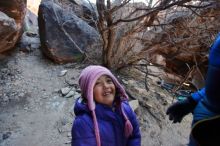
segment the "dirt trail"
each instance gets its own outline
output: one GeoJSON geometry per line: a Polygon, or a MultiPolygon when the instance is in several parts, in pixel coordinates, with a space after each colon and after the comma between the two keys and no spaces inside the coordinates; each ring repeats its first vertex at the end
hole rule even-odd
{"type": "MultiPolygon", "coordinates": [[[[9,146],[28,146],[32,145],[41,146],[60,146],[70,142],[70,132],[72,120],[72,106],[74,102],[74,98],[63,98],[58,92],[58,90],[66,86],[64,77],[60,77],[58,76],[61,71],[64,70],[64,66],[60,65],[55,65],[49,62],[43,58],[39,50],[37,50],[30,54],[26,54],[19,52],[9,57],[7,64],[7,68],[17,70],[14,80],[10,81],[10,80],[4,81],[7,83],[8,81],[8,88],[6,84],[3,93],[8,93],[12,90],[15,91],[15,97],[9,97],[9,100],[4,103],[2,103],[1,108],[0,120],[1,122],[0,131],[1,137],[4,137],[8,132],[8,136],[5,140],[1,139],[0,145],[9,146]],[[15,98],[17,95],[18,99],[15,98]]],[[[67,74],[69,74],[74,77],[74,75],[78,75],[79,69],[69,69],[67,74]]],[[[9,96],[14,96],[10,94],[9,94],[9,96]]]]}
{"type": "MultiPolygon", "coordinates": [[[[73,111],[73,104],[76,98],[66,98],[62,96],[59,90],[65,87],[71,87],[66,83],[76,84],[80,70],[82,69],[83,65],[77,64],[56,65],[44,58],[39,50],[35,50],[30,53],[24,53],[17,50],[9,55],[4,55],[0,56],[0,75],[1,79],[0,86],[0,142],[0,146],[60,146],[71,145],[71,133],[70,133],[72,121],[74,116],[73,111]],[[63,70],[67,70],[67,74],[62,76],[59,75],[63,70]]],[[[142,136],[142,146],[182,146],[187,144],[191,117],[189,116],[185,118],[182,124],[172,124],[168,120],[164,113],[166,106],[153,107],[158,110],[148,111],[145,107],[140,107],[138,114],[138,118],[141,124],[142,136]],[[153,116],[154,115],[159,118],[159,121],[153,116]]],[[[148,93],[148,100],[154,100],[160,103],[162,98],[169,101],[166,93],[159,88],[155,87],[153,92],[148,93]],[[157,94],[158,98],[155,97],[157,94]]]]}

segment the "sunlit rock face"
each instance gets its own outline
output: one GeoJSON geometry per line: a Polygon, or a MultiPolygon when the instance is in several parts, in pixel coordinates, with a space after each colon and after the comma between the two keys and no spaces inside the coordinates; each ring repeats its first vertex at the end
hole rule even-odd
{"type": "Polygon", "coordinates": [[[0,1],[0,53],[7,51],[13,48],[16,43],[21,35],[23,24],[24,19],[26,11],[26,0],[11,0],[9,1],[0,1]]]}
{"type": "Polygon", "coordinates": [[[42,0],[27,0],[27,8],[36,15],[37,15],[39,6],[41,1],[42,0]]]}

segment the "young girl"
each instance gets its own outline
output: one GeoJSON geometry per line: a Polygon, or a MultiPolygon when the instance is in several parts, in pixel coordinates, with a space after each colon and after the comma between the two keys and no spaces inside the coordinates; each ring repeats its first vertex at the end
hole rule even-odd
{"type": "Polygon", "coordinates": [[[73,124],[72,129],[72,146],[141,146],[141,139],[139,127],[135,114],[130,107],[127,101],[128,97],[124,89],[120,84],[113,74],[106,68],[101,66],[87,66],[81,73],[79,79],[79,85],[81,89],[82,93],[82,97],[77,100],[75,104],[74,110],[76,117],[73,124]]]}

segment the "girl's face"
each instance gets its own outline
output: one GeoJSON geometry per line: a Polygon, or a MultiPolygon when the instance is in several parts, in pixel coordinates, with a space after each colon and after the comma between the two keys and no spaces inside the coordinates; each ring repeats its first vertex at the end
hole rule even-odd
{"type": "Polygon", "coordinates": [[[116,92],[115,86],[112,80],[109,76],[105,75],[102,75],[102,76],[98,78],[96,82],[93,90],[94,98],[96,102],[110,106],[112,106],[115,96],[116,92]]]}

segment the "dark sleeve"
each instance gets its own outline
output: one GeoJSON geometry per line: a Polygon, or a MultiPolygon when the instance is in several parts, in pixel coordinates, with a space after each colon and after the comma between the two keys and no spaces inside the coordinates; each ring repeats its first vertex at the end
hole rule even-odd
{"type": "Polygon", "coordinates": [[[220,33],[219,33],[211,48],[209,55],[209,61],[208,70],[206,76],[206,81],[205,85],[206,91],[207,99],[209,106],[215,110],[215,112],[220,112],[220,87],[219,89],[220,85],[220,33]]]}
{"type": "Polygon", "coordinates": [[[128,117],[133,127],[133,132],[131,136],[129,137],[128,141],[127,146],[141,146],[141,136],[139,127],[139,123],[137,119],[136,115],[127,102],[126,104],[125,102],[125,110],[126,114],[128,117]]]}
{"type": "MultiPolygon", "coordinates": [[[[209,64],[208,69],[206,80],[205,89],[206,87],[206,95],[209,106],[211,106],[215,111],[216,112],[220,112],[220,66],[219,68],[209,64]]],[[[219,59],[220,61],[220,58],[219,59]]]]}
{"type": "Polygon", "coordinates": [[[209,59],[209,65],[211,65],[215,67],[220,68],[220,57],[219,59],[220,55],[220,33],[219,33],[216,38],[212,45],[211,50],[210,48],[209,59]]]}
{"type": "Polygon", "coordinates": [[[96,142],[95,135],[89,122],[92,122],[90,121],[86,121],[81,117],[76,117],[72,126],[72,146],[96,146],[96,142]]]}

